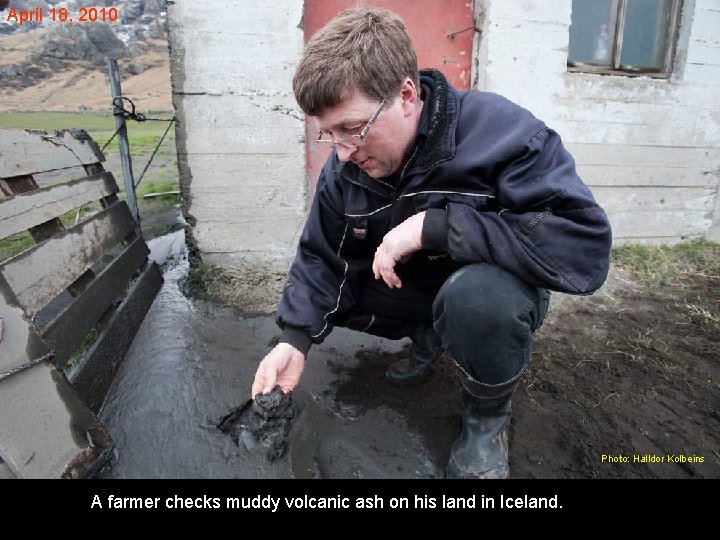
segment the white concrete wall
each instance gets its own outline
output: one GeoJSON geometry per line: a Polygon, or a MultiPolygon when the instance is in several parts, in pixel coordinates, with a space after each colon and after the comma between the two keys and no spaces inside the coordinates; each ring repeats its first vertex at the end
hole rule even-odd
{"type": "Polygon", "coordinates": [[[476,0],[476,10],[482,33],[476,53],[478,87],[499,93],[526,107],[560,133],[578,162],[578,169],[610,216],[616,241],[672,242],[701,235],[720,240],[720,197],[718,190],[720,178],[720,0],[686,0],[674,74],[670,80],[571,73],[566,68],[572,0],[476,0]]]}
{"type": "Polygon", "coordinates": [[[304,171],[304,118],[292,95],[292,76],[303,47],[302,0],[240,2],[229,0],[207,0],[200,2],[178,0],[168,5],[172,67],[173,97],[180,121],[177,129],[179,162],[186,217],[193,226],[192,234],[203,259],[207,262],[280,271],[286,270],[292,258],[305,216],[306,186],[304,171]]]}

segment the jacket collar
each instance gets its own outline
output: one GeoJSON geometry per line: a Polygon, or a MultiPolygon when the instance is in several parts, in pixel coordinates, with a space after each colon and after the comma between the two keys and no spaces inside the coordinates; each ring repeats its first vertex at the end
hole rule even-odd
{"type": "Polygon", "coordinates": [[[454,128],[456,124],[457,96],[455,92],[451,91],[445,76],[436,69],[425,69],[420,71],[421,84],[427,85],[431,92],[430,98],[427,102],[429,119],[424,119],[421,124],[426,129],[421,129],[416,142],[416,157],[410,165],[412,172],[425,171],[440,162],[451,158],[455,152],[454,128]]]}

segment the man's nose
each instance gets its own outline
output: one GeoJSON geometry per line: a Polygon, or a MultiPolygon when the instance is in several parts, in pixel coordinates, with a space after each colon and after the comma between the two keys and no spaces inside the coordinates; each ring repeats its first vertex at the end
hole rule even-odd
{"type": "Polygon", "coordinates": [[[350,160],[351,156],[354,154],[358,147],[350,147],[340,144],[335,144],[338,156],[338,158],[341,162],[345,162],[350,160]]]}

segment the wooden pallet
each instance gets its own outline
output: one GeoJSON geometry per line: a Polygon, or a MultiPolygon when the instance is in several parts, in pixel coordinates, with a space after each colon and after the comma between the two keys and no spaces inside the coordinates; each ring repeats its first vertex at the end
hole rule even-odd
{"type": "Polygon", "coordinates": [[[113,443],[97,417],[115,375],[163,280],[157,265],[148,261],[148,248],[125,202],[118,198],[118,186],[112,174],[103,168],[104,155],[84,130],[67,130],[50,133],[15,129],[0,129],[0,188],[6,197],[0,200],[0,240],[29,231],[36,245],[0,264],[0,410],[0,477],[11,475],[28,478],[92,476],[111,454],[113,443]],[[87,336],[98,336],[77,367],[66,369],[87,336]],[[98,208],[83,220],[63,225],[62,216],[79,215],[78,209],[94,203],[98,208]]]}

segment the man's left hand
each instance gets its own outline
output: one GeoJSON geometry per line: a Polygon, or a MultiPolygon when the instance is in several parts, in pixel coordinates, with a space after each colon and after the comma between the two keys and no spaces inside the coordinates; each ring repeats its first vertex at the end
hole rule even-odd
{"type": "Polygon", "coordinates": [[[372,267],[375,279],[381,279],[391,288],[401,288],[403,284],[395,272],[396,263],[405,263],[413,253],[421,249],[422,243],[422,232],[425,213],[424,211],[412,216],[388,232],[384,237],[382,242],[376,251],[372,267]]]}

